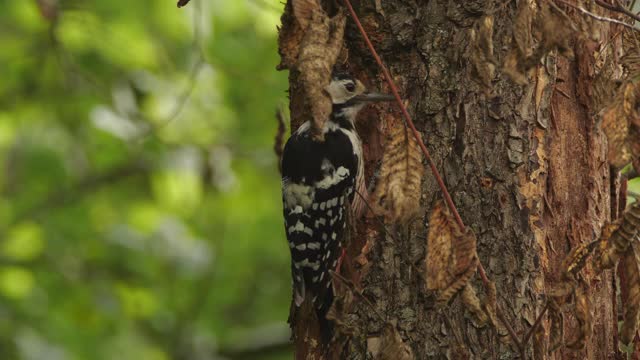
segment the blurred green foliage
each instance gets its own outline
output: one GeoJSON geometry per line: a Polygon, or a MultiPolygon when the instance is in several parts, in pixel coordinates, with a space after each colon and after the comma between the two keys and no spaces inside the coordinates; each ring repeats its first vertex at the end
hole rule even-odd
{"type": "Polygon", "coordinates": [[[131,1],[28,0],[2,2],[0,17],[0,224],[0,359],[105,359],[140,360],[241,358],[254,359],[290,359],[286,323],[290,293],[288,253],[282,228],[278,172],[272,147],[277,125],[273,113],[278,104],[286,100],[287,74],[275,72],[277,61],[276,27],[283,6],[279,0],[192,0],[185,8],[177,9],[174,1],[131,1]],[[272,349],[268,354],[258,350],[261,346],[272,349]]]}

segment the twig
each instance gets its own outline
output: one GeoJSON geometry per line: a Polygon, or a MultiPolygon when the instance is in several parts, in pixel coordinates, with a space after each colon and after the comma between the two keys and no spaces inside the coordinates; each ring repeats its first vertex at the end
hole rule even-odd
{"type": "MultiPolygon", "coordinates": [[[[398,90],[391,76],[389,71],[382,61],[370,40],[349,0],[343,0],[349,11],[366,44],[381,70],[401,110],[403,115],[423,153],[439,186],[446,203],[456,220],[462,231],[464,231],[465,226],[434,162],[431,157],[429,152],[421,138],[406,108],[403,103],[398,90]]],[[[519,345],[519,340],[499,309],[497,307],[497,314],[509,332],[513,342],[519,345]]],[[[485,287],[489,287],[489,280],[482,264],[478,261],[478,273],[485,287]]]]}
{"type": "MultiPolygon", "coordinates": [[[[384,233],[392,239],[394,243],[398,243],[395,237],[387,228],[384,222],[379,215],[377,215],[372,207],[369,203],[367,199],[356,189],[356,194],[359,196],[373,216],[378,222],[382,227],[384,233]]],[[[421,280],[426,283],[426,280],[420,270],[414,264],[409,256],[409,258],[405,259],[416,273],[421,280]]]]}
{"type": "Polygon", "coordinates": [[[639,176],[639,175],[636,169],[632,167],[631,168],[631,169],[626,172],[622,174],[623,178],[628,179],[626,180],[633,179],[639,176]]]}
{"type": "Polygon", "coordinates": [[[39,0],[35,0],[36,4],[39,9],[41,15],[45,20],[50,21],[56,21],[60,13],[60,10],[58,2],[45,1],[39,0]]]}
{"type": "Polygon", "coordinates": [[[359,297],[365,301],[365,302],[370,308],[377,316],[382,321],[386,323],[387,321],[377,310],[368,298],[355,289],[355,287],[352,282],[345,278],[341,275],[333,270],[329,270],[330,274],[335,278],[339,279],[351,293],[359,297]]]}
{"type": "Polygon", "coordinates": [[[631,18],[636,21],[640,21],[640,16],[639,16],[634,13],[630,11],[625,7],[620,4],[619,1],[615,1],[616,5],[610,4],[609,4],[601,0],[595,0],[595,3],[601,7],[611,11],[621,13],[631,18]]]}
{"type": "Polygon", "coordinates": [[[496,314],[505,327],[511,339],[518,349],[522,351],[524,348],[524,344],[521,343],[516,333],[506,318],[504,314],[501,310],[498,304],[496,304],[496,314]]]}
{"type": "Polygon", "coordinates": [[[355,23],[363,37],[366,44],[377,63],[381,69],[388,84],[398,104],[405,119],[422,150],[422,151],[441,190],[448,206],[463,231],[465,227],[463,222],[441,177],[434,162],[431,157],[429,152],[421,138],[407,110],[402,101],[402,99],[389,71],[382,61],[372,44],[349,0],[343,0],[352,16],[355,23]]]}
{"type": "MultiPolygon", "coordinates": [[[[518,336],[510,325],[507,321],[502,312],[496,304],[496,314],[499,318],[509,333],[512,340],[518,349],[522,349],[523,347],[522,343],[518,340],[518,336]]],[[[373,214],[375,219],[380,223],[385,233],[392,238],[393,241],[397,243],[397,241],[380,218],[375,212],[367,200],[360,192],[356,190],[356,194],[361,197],[361,198],[368,209],[373,214]]],[[[427,282],[423,275],[420,271],[413,263],[410,259],[406,259],[411,267],[412,267],[418,276],[422,281],[427,282]]],[[[478,270],[482,269],[482,273],[479,275],[484,278],[488,283],[489,281],[484,272],[484,269],[479,265],[478,270]]]]}
{"type": "Polygon", "coordinates": [[[547,302],[538,316],[531,328],[526,334],[523,339],[522,342],[523,345],[526,345],[537,328],[540,324],[542,320],[543,317],[548,309],[549,304],[547,302]]]}
{"type": "Polygon", "coordinates": [[[609,37],[607,38],[605,43],[601,46],[601,50],[597,53],[597,55],[594,59],[594,61],[598,62],[600,58],[606,54],[605,50],[609,47],[612,42],[617,39],[617,37],[621,35],[623,30],[624,29],[620,29],[613,35],[615,36],[609,37]]]}
{"type": "MultiPolygon", "coordinates": [[[[617,320],[618,314],[618,308],[617,299],[619,288],[618,290],[616,278],[617,266],[616,269],[611,272],[611,285],[613,290],[611,295],[612,301],[612,317],[617,320]]],[[[613,326],[613,347],[615,350],[615,355],[618,356],[620,355],[620,350],[618,346],[619,342],[619,334],[617,326],[613,326]]]]}
{"type": "MultiPolygon", "coordinates": [[[[153,124],[148,121],[150,127],[139,136],[137,140],[142,141],[150,137],[171,123],[180,115],[187,104],[196,86],[198,76],[207,62],[202,50],[202,20],[201,1],[195,1],[193,13],[193,38],[191,48],[192,52],[196,55],[196,59],[189,73],[188,82],[184,89],[177,98],[176,103],[168,116],[157,124],[153,124]]],[[[191,0],[179,0],[178,7],[186,5],[191,0]]]]}
{"type": "Polygon", "coordinates": [[[145,131],[136,139],[139,141],[145,140],[153,135],[159,130],[165,127],[175,120],[181,113],[185,107],[195,88],[197,81],[197,77],[205,64],[205,60],[202,56],[198,56],[196,62],[191,70],[189,77],[189,82],[178,98],[176,104],[169,115],[163,120],[159,124],[150,126],[147,131],[145,131]]]}
{"type": "Polygon", "coordinates": [[[492,15],[497,13],[505,9],[513,0],[506,0],[501,4],[486,12],[486,15],[492,15]]]}
{"type": "Polygon", "coordinates": [[[190,83],[185,89],[178,99],[177,103],[170,115],[165,119],[163,123],[155,127],[156,131],[160,127],[165,126],[176,118],[182,111],[193,91],[197,82],[197,78],[205,62],[203,57],[199,56],[190,73],[189,78],[190,83]]]}
{"type": "Polygon", "coordinates": [[[574,32],[579,32],[578,28],[574,22],[568,15],[565,11],[560,8],[554,1],[549,0],[548,3],[552,8],[558,12],[567,22],[571,27],[574,32]]]}
{"type": "Polygon", "coordinates": [[[640,30],[632,25],[629,24],[622,21],[610,18],[604,17],[594,14],[583,8],[567,2],[563,0],[556,0],[565,5],[575,9],[581,12],[586,15],[591,17],[597,20],[607,22],[618,24],[639,32],[640,30]]]}
{"type": "Polygon", "coordinates": [[[458,345],[463,345],[464,343],[463,337],[460,333],[460,329],[456,329],[453,325],[450,318],[449,318],[448,314],[444,313],[441,314],[445,324],[449,329],[453,335],[454,338],[458,345]]]}
{"type": "Polygon", "coordinates": [[[632,197],[636,199],[640,199],[640,193],[631,190],[627,190],[627,195],[628,197],[632,197]]]}
{"type": "Polygon", "coordinates": [[[365,205],[379,223],[383,228],[384,232],[395,242],[397,243],[398,242],[391,232],[386,228],[386,226],[378,214],[375,213],[375,211],[369,203],[367,199],[356,189],[355,190],[356,194],[361,198],[365,205]]]}
{"type": "Polygon", "coordinates": [[[558,92],[562,95],[568,99],[572,99],[570,95],[568,95],[565,91],[560,88],[556,86],[554,86],[554,90],[558,92]]]}

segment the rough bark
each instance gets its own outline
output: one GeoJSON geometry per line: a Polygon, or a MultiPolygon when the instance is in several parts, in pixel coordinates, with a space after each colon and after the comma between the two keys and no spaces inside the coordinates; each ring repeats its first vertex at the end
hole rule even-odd
{"type": "MultiPolygon", "coordinates": [[[[605,136],[599,132],[590,107],[589,86],[593,76],[594,55],[599,43],[584,39],[571,41],[575,57],[569,60],[551,51],[528,74],[528,85],[518,86],[499,71],[491,81],[493,90],[489,93],[480,82],[472,80],[470,31],[485,14],[494,10],[493,41],[497,63],[501,64],[506,56],[518,2],[491,1],[401,0],[353,1],[356,11],[393,76],[460,212],[465,224],[477,234],[479,258],[497,287],[499,307],[520,338],[529,330],[545,305],[545,291],[558,281],[558,269],[563,258],[574,245],[594,240],[617,205],[618,195],[607,164],[605,136]]],[[[390,237],[372,217],[359,221],[349,246],[346,275],[363,295],[353,294],[353,303],[343,318],[345,333],[327,355],[314,348],[311,311],[291,311],[297,359],[318,358],[366,359],[377,355],[386,323],[395,324],[403,341],[411,347],[416,359],[505,359],[521,357],[514,345],[502,342],[489,325],[478,329],[457,298],[444,310],[435,308],[435,295],[425,289],[423,269],[430,208],[442,195],[428,169],[422,187],[421,216],[405,226],[389,225],[390,237]]],[[[615,322],[611,270],[597,277],[587,271],[594,322],[593,336],[582,351],[562,348],[549,356],[549,323],[545,316],[540,330],[526,346],[527,359],[607,359],[615,356],[615,322]]],[[[382,119],[399,114],[393,105],[363,111],[357,127],[365,145],[367,183],[372,183],[381,158],[386,125],[382,119]]],[[[353,22],[349,18],[345,32],[345,46],[339,62],[369,86],[383,90],[387,87],[353,22]]],[[[290,72],[290,107],[294,129],[305,117],[296,72],[290,72]]],[[[576,337],[576,320],[567,316],[564,331],[567,342],[576,337]]],[[[609,25],[590,24],[600,32],[600,43],[609,41],[609,25]]],[[[288,3],[281,32],[286,33],[294,28],[288,3]]],[[[478,277],[473,280],[481,298],[485,295],[478,277]]],[[[333,1],[326,1],[326,10],[336,9],[333,1]]]]}

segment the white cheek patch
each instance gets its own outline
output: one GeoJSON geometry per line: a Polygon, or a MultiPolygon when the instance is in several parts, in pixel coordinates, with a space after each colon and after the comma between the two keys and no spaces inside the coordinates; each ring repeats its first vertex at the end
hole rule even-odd
{"type": "Polygon", "coordinates": [[[345,80],[343,81],[333,81],[325,87],[325,91],[329,94],[331,98],[333,103],[338,104],[344,103],[350,99],[353,95],[347,92],[345,88],[344,84],[351,81],[345,80]]]}

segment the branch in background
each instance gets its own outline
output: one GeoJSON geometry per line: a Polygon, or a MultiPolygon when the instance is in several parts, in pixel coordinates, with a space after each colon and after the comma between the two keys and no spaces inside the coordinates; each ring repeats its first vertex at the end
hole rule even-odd
{"type": "MultiPolygon", "coordinates": [[[[181,113],[185,107],[192,94],[197,82],[197,78],[200,72],[203,68],[205,64],[205,60],[201,53],[200,53],[189,75],[188,82],[185,88],[179,96],[176,104],[170,114],[158,124],[154,126],[148,119],[144,120],[150,125],[138,138],[139,141],[145,140],[154,135],[159,130],[173,122],[181,113]]],[[[140,118],[144,119],[146,118],[139,113],[140,118]]]]}
{"type": "Polygon", "coordinates": [[[587,10],[583,8],[567,2],[563,0],[556,0],[565,5],[575,9],[579,11],[588,16],[600,21],[613,23],[621,25],[633,30],[640,32],[640,30],[632,25],[619,20],[614,19],[600,16],[592,13],[587,10]]]}
{"type": "MultiPolygon", "coordinates": [[[[159,130],[174,121],[182,112],[186,106],[196,86],[198,75],[207,63],[202,50],[202,35],[201,2],[197,1],[194,3],[195,9],[193,12],[193,40],[191,46],[191,50],[195,55],[195,62],[189,71],[187,82],[186,86],[177,97],[176,104],[166,118],[162,119],[156,124],[149,120],[145,114],[140,113],[122,116],[128,117],[130,116],[146,123],[149,126],[138,136],[137,140],[143,141],[151,137],[159,130]]],[[[94,91],[101,96],[107,98],[110,96],[111,90],[108,84],[104,84],[94,76],[88,72],[84,70],[74,62],[70,52],[64,46],[55,33],[58,22],[52,20],[49,30],[50,41],[60,67],[67,77],[71,74],[76,76],[90,85],[94,91]]],[[[179,7],[186,5],[191,0],[181,0],[177,3],[179,7]]],[[[46,1],[48,0],[37,0],[38,5],[46,1]]],[[[120,72],[127,72],[122,69],[119,69],[120,72]]]]}
{"type": "MultiPolygon", "coordinates": [[[[196,86],[198,76],[207,62],[202,50],[202,36],[201,25],[202,21],[201,14],[202,16],[201,1],[196,1],[194,5],[195,7],[192,18],[193,26],[193,39],[191,47],[191,51],[196,55],[196,60],[190,71],[187,84],[182,92],[178,97],[176,104],[169,115],[157,125],[147,120],[145,121],[151,126],[139,136],[138,140],[141,141],[153,136],[157,131],[171,123],[181,114],[192,94],[196,86]]],[[[179,0],[177,5],[180,7],[184,6],[191,0],[179,0]]]]}
{"type": "Polygon", "coordinates": [[[617,0],[614,0],[615,4],[616,5],[606,3],[602,0],[595,0],[595,3],[601,7],[611,11],[621,13],[629,17],[630,17],[636,21],[640,21],[640,16],[639,16],[634,13],[630,11],[625,7],[617,0]]]}
{"type": "Polygon", "coordinates": [[[58,1],[48,0],[36,0],[36,3],[40,12],[41,16],[45,19],[52,22],[57,20],[59,13],[58,1]]]}
{"type": "Polygon", "coordinates": [[[623,178],[629,180],[639,177],[638,170],[634,167],[630,167],[632,168],[622,174],[623,178]]]}
{"type": "Polygon", "coordinates": [[[83,196],[89,193],[94,192],[102,187],[148,171],[148,167],[139,161],[135,160],[115,167],[107,172],[97,175],[87,177],[69,188],[55,190],[48,195],[40,202],[17,214],[10,222],[7,227],[11,226],[23,221],[65,206],[79,199],[83,196]]]}
{"type": "MultiPolygon", "coordinates": [[[[523,339],[522,342],[523,346],[527,344],[537,329],[537,327],[541,324],[543,317],[547,311],[549,307],[549,303],[547,302],[546,301],[545,305],[536,319],[534,323],[527,333],[525,334],[523,339]]],[[[522,356],[523,360],[527,357],[522,356]]]]}

